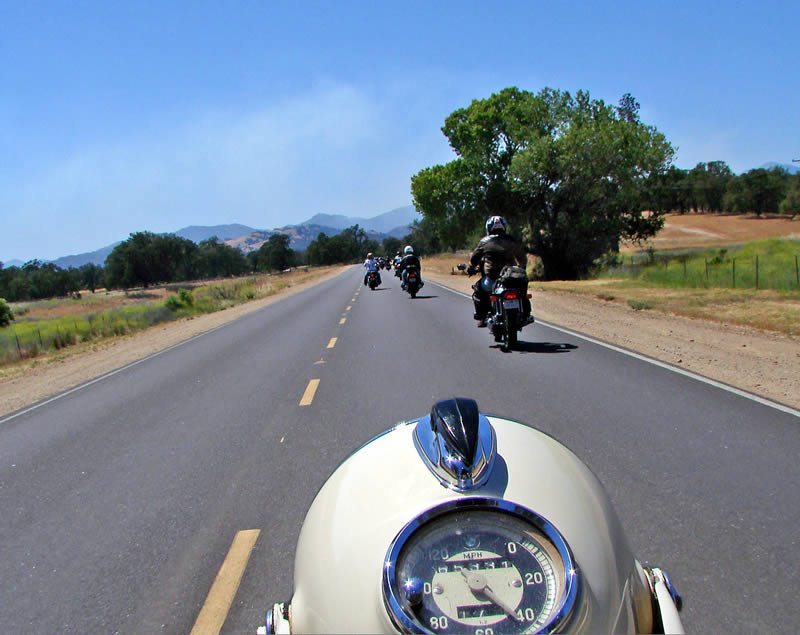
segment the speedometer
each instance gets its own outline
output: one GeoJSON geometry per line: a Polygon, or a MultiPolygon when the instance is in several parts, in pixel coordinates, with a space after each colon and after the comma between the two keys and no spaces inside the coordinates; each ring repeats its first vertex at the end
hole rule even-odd
{"type": "Polygon", "coordinates": [[[558,627],[570,615],[577,593],[577,578],[569,548],[557,530],[547,521],[530,510],[500,500],[465,498],[437,507],[408,525],[397,537],[389,551],[384,568],[384,598],[393,620],[400,630],[475,634],[548,632],[558,627]]]}

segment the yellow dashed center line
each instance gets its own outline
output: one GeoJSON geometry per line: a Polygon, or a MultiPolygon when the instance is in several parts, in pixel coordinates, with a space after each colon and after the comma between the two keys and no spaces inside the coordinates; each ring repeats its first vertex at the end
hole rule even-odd
{"type": "Polygon", "coordinates": [[[341,325],[345,324],[346,320],[346,318],[344,317],[342,317],[339,322],[340,326],[341,325]]]}
{"type": "Polygon", "coordinates": [[[337,341],[337,337],[332,337],[329,342],[327,346],[328,349],[333,349],[337,341]]]}
{"type": "Polygon", "coordinates": [[[217,635],[221,630],[236,594],[243,574],[256,541],[260,533],[259,529],[239,531],[235,536],[226,558],[220,568],[203,606],[191,631],[191,635],[217,635]]]}
{"type": "Polygon", "coordinates": [[[319,385],[320,381],[319,379],[311,379],[299,403],[300,406],[307,406],[312,404],[315,394],[319,385]]]}

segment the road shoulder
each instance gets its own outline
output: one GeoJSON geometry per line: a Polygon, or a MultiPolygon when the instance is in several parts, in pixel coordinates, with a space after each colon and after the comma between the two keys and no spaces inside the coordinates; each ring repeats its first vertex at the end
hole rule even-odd
{"type": "MultiPolygon", "coordinates": [[[[792,337],[735,326],[648,311],[639,311],[599,299],[551,291],[534,291],[532,302],[537,319],[616,345],[795,408],[800,408],[800,342],[792,337]]],[[[472,281],[463,275],[445,275],[426,271],[425,278],[470,295],[472,281]]],[[[537,336],[535,328],[524,332],[526,337],[535,340],[537,336]]]]}

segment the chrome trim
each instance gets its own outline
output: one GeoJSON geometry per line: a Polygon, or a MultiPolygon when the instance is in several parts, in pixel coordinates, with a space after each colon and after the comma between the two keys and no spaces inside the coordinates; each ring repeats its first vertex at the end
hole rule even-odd
{"type": "Polygon", "coordinates": [[[673,583],[667,571],[663,569],[659,569],[661,573],[666,587],[679,613],[682,609],[682,597],[673,583]]]}
{"type": "Polygon", "coordinates": [[[468,464],[451,445],[446,436],[433,429],[430,414],[418,419],[413,436],[415,446],[421,458],[430,471],[439,481],[442,486],[448,489],[463,492],[479,488],[487,482],[494,466],[496,454],[496,433],[485,415],[479,414],[478,449],[472,463],[468,464]]]}
{"type": "MultiPolygon", "coordinates": [[[[551,619],[539,629],[536,633],[552,633],[563,628],[573,615],[578,599],[581,579],[569,546],[554,525],[540,515],[529,509],[506,500],[481,497],[468,497],[443,503],[421,514],[406,525],[391,543],[383,564],[382,584],[384,605],[395,627],[404,633],[419,633],[421,625],[405,612],[400,595],[394,583],[396,575],[396,564],[401,553],[408,540],[421,526],[447,513],[473,509],[491,511],[497,511],[514,515],[534,525],[555,546],[564,565],[565,579],[561,581],[564,586],[563,600],[551,619]]],[[[433,632],[423,628],[424,634],[433,632]]]]}
{"type": "Polygon", "coordinates": [[[265,617],[265,624],[263,630],[258,628],[258,635],[288,635],[291,633],[290,612],[290,607],[288,603],[277,603],[267,610],[265,617]]]}
{"type": "Polygon", "coordinates": [[[656,592],[656,585],[663,584],[678,612],[682,611],[682,597],[678,591],[667,571],[657,566],[649,565],[643,567],[646,579],[649,585],[651,594],[657,603],[656,592]]]}

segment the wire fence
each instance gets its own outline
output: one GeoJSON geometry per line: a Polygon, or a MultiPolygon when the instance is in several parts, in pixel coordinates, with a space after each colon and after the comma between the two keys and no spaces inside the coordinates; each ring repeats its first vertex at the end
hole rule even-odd
{"type": "Polygon", "coordinates": [[[745,256],[716,257],[689,255],[677,255],[669,256],[646,254],[639,254],[624,257],[616,266],[609,268],[609,276],[635,278],[656,284],[674,287],[753,289],[771,289],[783,291],[800,291],[800,255],[796,254],[792,257],[763,255],[745,256]]]}

